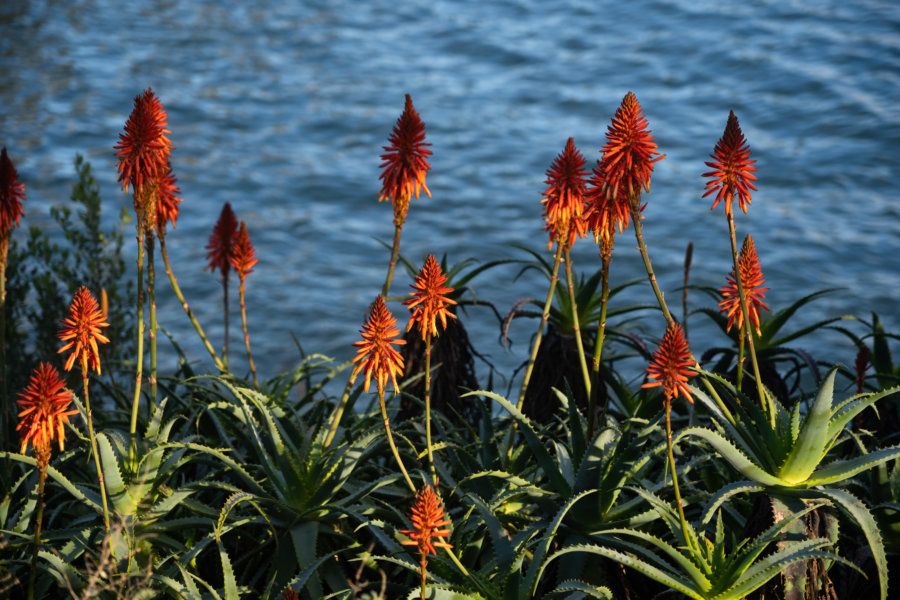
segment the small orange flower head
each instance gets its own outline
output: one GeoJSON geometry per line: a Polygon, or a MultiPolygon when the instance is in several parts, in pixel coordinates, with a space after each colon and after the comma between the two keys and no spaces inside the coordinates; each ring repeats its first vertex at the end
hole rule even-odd
{"type": "Polygon", "coordinates": [[[238,274],[242,285],[248,273],[252,273],[252,267],[258,262],[244,221],[241,221],[239,231],[233,247],[233,253],[229,258],[230,264],[238,274]]]}
{"type": "Polygon", "coordinates": [[[363,340],[354,344],[358,349],[353,361],[358,363],[350,377],[354,379],[365,368],[365,380],[364,389],[368,392],[373,374],[379,393],[383,393],[385,385],[389,379],[397,392],[396,374],[402,374],[404,365],[402,357],[393,345],[406,344],[404,339],[392,339],[400,333],[396,325],[396,320],[385,305],[383,297],[379,295],[372,305],[368,318],[360,332],[363,340]]]}
{"type": "MultiPolygon", "coordinates": [[[[770,289],[762,286],[765,282],[753,238],[748,234],[744,241],[738,261],[742,287],[747,297],[749,318],[758,336],[760,332],[759,309],[769,310],[763,301],[766,292],[770,289]]],[[[723,300],[718,303],[721,312],[725,312],[729,318],[727,326],[728,331],[736,323],[739,330],[743,327],[743,317],[740,298],[733,268],[727,279],[727,285],[718,291],[723,295],[723,300]]]]}
{"type": "Polygon", "coordinates": [[[55,368],[47,363],[41,363],[33,372],[26,388],[18,394],[19,416],[20,421],[16,429],[21,432],[21,448],[20,453],[24,454],[29,443],[35,448],[40,468],[46,465],[49,458],[52,440],[57,439],[60,451],[64,451],[65,427],[72,415],[78,414],[78,410],[68,410],[72,400],[72,391],[64,389],[65,383],[55,368]]]}
{"type": "Polygon", "coordinates": [[[453,288],[444,285],[447,281],[447,277],[443,272],[439,263],[433,255],[429,255],[411,287],[415,290],[410,293],[411,298],[403,302],[413,312],[408,324],[407,331],[411,330],[414,324],[418,326],[424,340],[438,335],[437,320],[440,319],[442,329],[446,329],[447,319],[457,317],[447,309],[451,305],[456,305],[455,301],[445,296],[453,292],[453,288]]]}
{"type": "Polygon", "coordinates": [[[617,110],[607,131],[607,142],[602,149],[602,160],[606,165],[606,179],[604,183],[604,189],[607,194],[616,198],[623,190],[631,203],[641,191],[649,192],[651,175],[655,162],[665,157],[656,151],[657,146],[651,133],[647,128],[648,124],[636,97],[632,92],[628,92],[617,110]]]}
{"type": "Polygon", "coordinates": [[[109,339],[102,334],[100,328],[110,325],[104,320],[100,306],[87,288],[82,286],[76,293],[70,306],[67,318],[62,321],[58,336],[60,340],[66,342],[57,352],[62,353],[68,350],[72,351],[63,368],[69,372],[77,358],[83,371],[95,370],[100,375],[101,367],[98,348],[98,343],[108,343],[109,339]]]}
{"type": "Polygon", "coordinates": [[[409,201],[414,194],[417,199],[422,189],[431,198],[430,192],[426,184],[426,175],[431,166],[426,159],[433,153],[427,147],[431,145],[425,142],[425,126],[413,105],[410,94],[405,95],[405,108],[389,136],[389,145],[383,147],[387,152],[381,155],[383,162],[380,166],[384,169],[380,177],[383,181],[378,200],[390,199],[396,215],[405,217],[409,201]]]}
{"type": "Polygon", "coordinates": [[[0,237],[6,236],[14,225],[18,226],[23,215],[22,203],[25,199],[25,188],[24,183],[18,181],[18,173],[8,156],[5,146],[0,153],[0,237]]]}
{"type": "Polygon", "coordinates": [[[547,223],[544,229],[550,231],[549,248],[555,241],[570,249],[575,240],[586,235],[587,228],[585,217],[585,196],[587,181],[586,160],[574,145],[574,140],[570,136],[564,149],[554,160],[547,172],[547,178],[545,182],[549,187],[544,191],[544,197],[541,201],[544,205],[544,216],[547,223]]]}
{"type": "Polygon", "coordinates": [[[587,228],[593,232],[596,243],[611,245],[615,232],[621,233],[628,227],[630,220],[630,203],[627,192],[624,188],[621,179],[618,185],[619,189],[612,193],[607,193],[607,163],[599,159],[588,182],[589,186],[585,195],[587,206],[587,228]]]}
{"type": "Polygon", "coordinates": [[[420,554],[423,559],[429,554],[436,555],[436,548],[452,548],[450,544],[440,539],[449,537],[450,531],[444,528],[452,522],[444,517],[444,510],[440,500],[430,484],[418,490],[414,502],[408,515],[413,524],[414,530],[400,530],[401,534],[407,535],[410,539],[400,543],[404,545],[417,546],[420,554]]]}
{"type": "Polygon", "coordinates": [[[156,190],[157,196],[156,208],[157,212],[156,226],[159,237],[164,237],[166,225],[170,221],[173,227],[175,228],[177,218],[179,214],[179,205],[182,201],[177,183],[169,161],[167,159],[165,174],[157,180],[156,190]]]}
{"type": "Polygon", "coordinates": [[[122,187],[127,193],[130,184],[136,191],[141,189],[146,181],[154,182],[167,173],[167,161],[172,149],[172,145],[166,134],[171,133],[167,128],[167,115],[160,101],[149,88],[134,98],[134,107],[125,125],[125,130],[115,148],[118,159],[117,166],[122,187]]]}
{"type": "Polygon", "coordinates": [[[731,215],[735,193],[738,197],[740,209],[746,214],[748,205],[751,204],[751,190],[757,190],[753,183],[757,178],[753,173],[757,168],[751,165],[757,161],[750,159],[751,152],[741,130],[738,120],[733,111],[730,112],[724,133],[718,142],[712,155],[713,162],[704,163],[715,170],[702,174],[712,179],[706,183],[706,191],[703,198],[717,191],[716,197],[711,209],[715,208],[724,199],[726,215],[731,215]]]}
{"type": "Polygon", "coordinates": [[[207,256],[209,263],[206,268],[212,270],[219,269],[224,280],[227,281],[228,273],[230,266],[230,261],[234,251],[234,245],[238,230],[238,224],[230,203],[226,202],[223,207],[218,220],[214,228],[206,248],[209,252],[207,256]]]}
{"type": "Polygon", "coordinates": [[[671,323],[667,328],[658,348],[654,353],[648,368],[649,378],[656,381],[649,381],[641,386],[645,388],[662,386],[667,401],[676,398],[680,392],[689,402],[694,403],[687,383],[687,379],[696,375],[690,368],[693,364],[692,356],[682,328],[678,323],[671,323]]]}

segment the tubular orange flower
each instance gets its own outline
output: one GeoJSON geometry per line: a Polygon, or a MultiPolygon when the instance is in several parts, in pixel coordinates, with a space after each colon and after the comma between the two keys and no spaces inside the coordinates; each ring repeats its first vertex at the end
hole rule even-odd
{"type": "Polygon", "coordinates": [[[390,379],[396,392],[398,388],[395,375],[403,373],[403,358],[393,346],[406,343],[403,339],[391,339],[399,334],[395,319],[385,305],[383,296],[378,295],[372,305],[368,318],[360,332],[364,340],[352,344],[359,348],[353,361],[358,363],[350,377],[354,378],[365,368],[365,380],[364,389],[368,392],[373,373],[379,393],[383,392],[386,382],[390,379]]]}
{"type": "Polygon", "coordinates": [[[563,151],[556,157],[548,170],[545,183],[549,186],[544,192],[545,197],[541,201],[544,205],[544,216],[547,224],[544,228],[550,232],[549,249],[555,241],[570,249],[575,240],[586,235],[587,227],[584,216],[585,204],[586,181],[585,158],[575,147],[573,138],[569,137],[563,151]]]}
{"type": "Polygon", "coordinates": [[[666,399],[671,400],[682,394],[689,402],[693,403],[691,392],[687,385],[687,379],[697,374],[688,369],[693,365],[692,356],[682,328],[680,324],[673,322],[668,325],[659,346],[654,354],[647,370],[650,379],[656,379],[641,385],[645,388],[662,386],[666,399]]]}
{"type": "Polygon", "coordinates": [[[629,201],[643,190],[648,193],[650,189],[650,178],[655,162],[665,157],[656,151],[657,146],[651,133],[647,128],[648,122],[644,116],[636,97],[632,92],[628,92],[617,110],[607,131],[607,142],[602,149],[603,154],[602,159],[606,166],[606,180],[604,184],[604,191],[614,198],[622,191],[626,191],[629,201]]]}
{"type": "Polygon", "coordinates": [[[738,120],[733,111],[730,112],[724,133],[718,142],[712,155],[713,161],[704,163],[715,170],[703,174],[703,177],[712,177],[707,183],[703,198],[717,191],[716,199],[710,209],[714,209],[720,201],[725,200],[726,215],[731,214],[734,197],[737,193],[740,209],[747,214],[747,205],[751,204],[751,190],[757,189],[752,182],[758,178],[751,173],[757,169],[751,165],[757,161],[750,159],[751,152],[741,130],[738,120]]]}
{"type": "Polygon", "coordinates": [[[242,283],[248,274],[252,272],[252,268],[258,261],[255,256],[255,252],[248,234],[244,221],[241,221],[239,231],[229,260],[230,264],[238,274],[242,283]]]}
{"type": "Polygon", "coordinates": [[[179,214],[179,205],[183,200],[178,196],[180,192],[170,163],[167,159],[165,174],[157,180],[157,201],[156,205],[157,211],[156,227],[160,237],[165,236],[165,227],[168,222],[172,223],[173,228],[175,228],[177,218],[179,214]]]}
{"type": "Polygon", "coordinates": [[[102,334],[100,328],[110,325],[103,320],[101,309],[96,300],[87,288],[82,286],[76,293],[70,306],[68,317],[62,321],[60,331],[58,335],[59,339],[67,343],[58,350],[59,354],[72,349],[63,369],[70,371],[75,361],[79,360],[82,369],[85,373],[90,369],[96,370],[99,375],[101,371],[98,347],[98,343],[108,343],[109,339],[102,334]]]}
{"type": "Polygon", "coordinates": [[[383,147],[387,152],[381,156],[384,162],[380,165],[384,169],[380,177],[383,181],[378,200],[390,199],[397,215],[405,216],[409,201],[413,195],[418,199],[421,189],[430,197],[430,192],[426,184],[426,174],[430,167],[427,159],[433,152],[425,147],[431,145],[425,142],[425,126],[414,108],[410,94],[405,94],[405,108],[389,136],[389,145],[383,147]]]}
{"type": "Polygon", "coordinates": [[[72,415],[78,414],[78,410],[67,410],[72,400],[72,391],[64,389],[65,383],[55,368],[49,364],[42,362],[33,372],[26,388],[18,395],[19,415],[20,421],[16,429],[21,432],[21,453],[24,454],[30,442],[34,448],[40,464],[49,459],[52,440],[57,439],[60,451],[64,450],[65,433],[64,426],[72,415]]]}
{"type": "MultiPolygon", "coordinates": [[[[746,295],[749,318],[759,336],[760,332],[759,309],[769,310],[763,302],[767,288],[761,287],[765,281],[763,277],[759,260],[752,237],[748,233],[743,244],[738,262],[742,287],[746,295]]],[[[727,279],[727,285],[718,291],[723,295],[723,300],[718,303],[721,312],[725,312],[729,318],[727,330],[731,329],[732,325],[736,323],[739,330],[743,325],[743,317],[740,298],[733,268],[727,279]]]]}
{"type": "Polygon", "coordinates": [[[125,132],[119,136],[120,140],[115,147],[118,158],[117,166],[122,187],[127,193],[130,184],[137,190],[141,189],[145,181],[154,181],[164,176],[167,171],[167,160],[173,147],[166,135],[171,132],[167,128],[167,115],[161,103],[150,88],[134,98],[134,107],[125,125],[125,132]]]}
{"type": "Polygon", "coordinates": [[[206,248],[209,252],[207,256],[209,263],[206,269],[219,269],[223,278],[227,280],[231,257],[233,256],[235,239],[238,232],[238,224],[230,203],[226,202],[223,207],[218,220],[215,225],[206,248]]]}
{"type": "Polygon", "coordinates": [[[440,500],[430,484],[417,491],[414,503],[408,515],[413,524],[414,530],[401,530],[400,533],[409,536],[411,540],[401,541],[402,545],[417,546],[423,562],[429,553],[436,555],[436,548],[452,548],[450,544],[439,539],[449,537],[451,531],[441,528],[451,524],[450,520],[444,518],[444,510],[440,500]]]}
{"type": "Polygon", "coordinates": [[[24,183],[18,181],[18,173],[8,156],[6,146],[0,152],[0,237],[6,235],[12,228],[14,222],[17,227],[23,214],[22,203],[25,199],[25,188],[24,183]]]}
{"type": "Polygon", "coordinates": [[[446,328],[447,318],[457,318],[448,310],[448,306],[457,304],[445,295],[453,292],[453,288],[445,285],[447,277],[443,272],[439,263],[433,255],[429,255],[411,287],[415,290],[410,293],[411,298],[403,302],[413,312],[407,328],[407,332],[416,324],[424,340],[429,336],[438,336],[437,319],[440,318],[442,329],[446,328]]]}
{"type": "Polygon", "coordinates": [[[585,194],[585,199],[587,203],[587,228],[593,232],[596,244],[615,230],[621,233],[628,227],[630,220],[630,204],[627,193],[620,179],[618,189],[613,193],[607,193],[607,163],[599,159],[588,182],[589,186],[585,194]]]}

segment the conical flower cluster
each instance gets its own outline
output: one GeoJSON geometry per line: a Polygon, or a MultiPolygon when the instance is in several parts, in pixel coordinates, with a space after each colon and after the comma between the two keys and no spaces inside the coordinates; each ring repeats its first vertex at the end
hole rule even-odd
{"type": "Polygon", "coordinates": [[[440,318],[441,329],[446,329],[447,319],[457,317],[447,309],[451,305],[456,305],[455,301],[445,296],[453,292],[453,288],[445,285],[447,277],[443,272],[439,263],[433,255],[429,255],[411,287],[415,290],[410,293],[411,298],[403,302],[413,312],[406,331],[410,331],[415,324],[421,333],[423,340],[438,335],[437,322],[440,318]]]}
{"type": "Polygon", "coordinates": [[[753,173],[757,168],[751,165],[757,161],[750,159],[751,152],[741,130],[738,119],[732,110],[729,115],[724,133],[718,142],[711,157],[714,161],[704,163],[715,170],[703,174],[704,177],[710,177],[703,198],[716,192],[716,198],[711,208],[715,208],[724,199],[726,215],[731,215],[734,197],[737,195],[741,210],[746,214],[748,206],[751,202],[751,190],[757,190],[753,183],[757,178],[753,173]]]}
{"type": "Polygon", "coordinates": [[[60,340],[66,342],[57,352],[61,353],[72,350],[63,368],[69,372],[77,359],[84,373],[94,369],[99,375],[101,371],[98,343],[108,343],[109,339],[102,334],[101,328],[109,325],[104,319],[100,306],[87,288],[82,286],[76,293],[70,305],[68,316],[63,320],[58,336],[60,340]]]}
{"type": "Polygon", "coordinates": [[[234,250],[234,243],[238,233],[238,222],[229,202],[223,205],[220,216],[215,225],[206,248],[209,252],[207,256],[208,264],[206,268],[212,270],[219,269],[223,280],[227,280],[228,275],[234,250]]]}
{"type": "Polygon", "coordinates": [[[6,236],[14,225],[18,226],[23,215],[22,203],[25,199],[25,188],[24,183],[18,181],[18,173],[8,156],[5,146],[0,153],[0,237],[6,236]]]}
{"type": "Polygon", "coordinates": [[[383,297],[379,295],[371,306],[370,313],[361,331],[362,341],[353,343],[358,349],[353,361],[357,363],[350,377],[355,378],[361,371],[365,371],[364,391],[369,391],[370,382],[374,376],[379,393],[383,393],[386,384],[389,378],[396,392],[398,388],[395,375],[403,373],[403,358],[393,346],[405,344],[405,340],[394,338],[400,333],[396,325],[396,320],[385,305],[383,297]]]}
{"type": "Polygon", "coordinates": [[[423,561],[428,554],[436,555],[436,548],[452,548],[450,544],[441,540],[450,536],[450,531],[444,528],[452,522],[444,517],[444,510],[440,500],[431,485],[427,485],[417,491],[414,503],[408,515],[413,524],[414,530],[401,530],[400,533],[409,536],[410,540],[400,542],[404,545],[417,546],[421,557],[423,561]]]}
{"type": "Polygon", "coordinates": [[[433,153],[427,147],[431,145],[425,142],[425,126],[413,105],[410,94],[405,95],[405,108],[389,137],[389,145],[383,147],[387,152],[381,155],[383,172],[380,177],[383,181],[378,200],[390,199],[394,208],[395,218],[404,219],[413,194],[417,199],[422,190],[430,197],[430,192],[426,184],[426,175],[431,166],[426,159],[433,153]]]}
{"type": "Polygon", "coordinates": [[[641,190],[649,192],[651,175],[655,162],[665,157],[656,151],[657,146],[651,133],[647,128],[648,122],[636,97],[632,92],[628,92],[614,116],[607,132],[608,141],[602,149],[606,175],[603,187],[606,194],[615,198],[623,191],[632,203],[641,190]]]}
{"type": "Polygon", "coordinates": [[[26,388],[19,395],[19,423],[16,428],[21,434],[21,448],[20,452],[24,454],[29,444],[34,447],[38,462],[39,470],[46,466],[50,458],[51,445],[54,439],[58,441],[60,451],[64,450],[65,432],[64,427],[69,421],[70,416],[78,414],[78,410],[68,410],[72,400],[72,392],[64,389],[65,383],[56,369],[47,363],[41,363],[34,371],[26,388]]]}
{"type": "Polygon", "coordinates": [[[238,274],[240,281],[243,283],[247,275],[252,272],[252,268],[258,261],[244,221],[241,221],[240,226],[229,261],[231,266],[238,274]]]}
{"type": "Polygon", "coordinates": [[[653,354],[651,362],[647,370],[650,379],[656,381],[649,381],[641,386],[645,388],[662,386],[667,401],[676,398],[679,394],[683,395],[689,402],[694,403],[687,382],[688,378],[697,374],[689,369],[693,364],[692,356],[682,328],[679,324],[674,322],[669,324],[657,350],[653,354]]]}
{"type": "MultiPolygon", "coordinates": [[[[765,282],[753,238],[748,234],[744,241],[738,261],[742,287],[746,295],[748,308],[749,320],[758,335],[760,334],[759,308],[769,310],[763,301],[765,293],[770,289],[762,286],[765,282]]],[[[743,317],[740,298],[733,268],[727,279],[727,285],[718,291],[723,295],[723,300],[718,303],[721,312],[725,312],[729,319],[727,326],[728,331],[735,323],[740,330],[743,325],[743,317]]]]}
{"type": "Polygon", "coordinates": [[[550,231],[549,248],[556,242],[570,249],[577,238],[585,236],[587,229],[585,218],[585,196],[587,183],[585,166],[586,160],[574,145],[574,140],[570,136],[564,149],[555,159],[547,171],[547,178],[545,182],[549,187],[544,191],[544,215],[546,222],[545,230],[550,231]]]}

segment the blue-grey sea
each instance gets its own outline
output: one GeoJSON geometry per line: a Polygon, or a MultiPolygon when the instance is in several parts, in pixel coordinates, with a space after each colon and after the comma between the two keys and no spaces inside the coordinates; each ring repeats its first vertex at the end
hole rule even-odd
{"type": "MultiPolygon", "coordinates": [[[[172,161],[184,199],[176,228],[166,237],[176,272],[192,306],[218,347],[222,343],[221,287],[206,265],[205,245],[223,202],[230,202],[250,232],[260,262],[248,279],[247,307],[254,354],[262,377],[270,377],[297,364],[296,338],[305,350],[349,360],[367,307],[384,281],[392,229],[390,206],[378,202],[380,153],[409,93],[424,121],[433,154],[427,183],[433,195],[413,201],[403,233],[403,253],[418,263],[427,252],[458,260],[528,259],[517,243],[547,255],[540,202],[546,169],[570,136],[593,165],[615,109],[628,90],[636,93],[665,159],[656,164],[643,225],[654,268],[678,315],[684,248],[694,242],[692,284],[721,287],[731,267],[725,214],[703,198],[705,163],[734,109],[757,162],[759,183],[748,215],[737,214],[738,237],[753,234],[769,288],[767,302],[774,310],[823,287],[844,288],[810,305],[797,319],[797,325],[844,314],[879,314],[891,332],[900,333],[900,169],[900,4],[894,0],[743,0],[525,1],[216,1],[2,0],[0,9],[0,136],[27,187],[26,224],[50,226],[49,206],[67,202],[74,176],[73,157],[80,152],[91,161],[111,220],[132,200],[118,187],[113,149],[137,94],[151,86],[166,107],[174,149],[172,161]]],[[[491,309],[476,306],[462,316],[476,347],[506,376],[524,359],[537,321],[520,318],[510,328],[511,348],[498,344],[500,327],[491,309]]],[[[544,298],[546,280],[508,264],[472,281],[476,294],[505,314],[520,297],[544,298]]],[[[164,278],[160,281],[160,323],[176,335],[200,368],[213,368],[164,278]]],[[[643,276],[631,229],[617,243],[612,277],[619,282],[643,276]]],[[[796,342],[822,358],[852,362],[853,346],[836,334],[796,342]]],[[[695,352],[727,341],[701,314],[689,318],[695,352]]],[[[592,273],[600,266],[592,240],[581,240],[572,253],[576,271],[592,273]]],[[[240,371],[244,361],[236,293],[232,302],[232,364],[240,371]]],[[[653,301],[646,282],[619,297],[621,304],[653,301]]],[[[662,334],[663,320],[651,314],[638,327],[651,339],[662,334]]],[[[410,279],[400,270],[391,293],[406,294],[410,279]]],[[[709,298],[692,291],[690,309],[715,305],[709,298]]],[[[163,354],[162,369],[174,369],[174,353],[163,354]]],[[[405,308],[392,305],[404,326],[405,308]]]]}

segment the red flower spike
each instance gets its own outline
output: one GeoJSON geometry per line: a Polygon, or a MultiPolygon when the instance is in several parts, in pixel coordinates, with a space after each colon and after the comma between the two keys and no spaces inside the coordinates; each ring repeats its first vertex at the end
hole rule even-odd
{"type": "MultiPolygon", "coordinates": [[[[738,261],[742,286],[747,298],[749,318],[758,336],[760,333],[759,308],[769,310],[763,302],[767,288],[763,287],[764,280],[759,260],[752,237],[748,234],[744,241],[738,261]]],[[[729,318],[727,326],[727,331],[736,323],[739,330],[743,325],[743,316],[741,308],[741,303],[733,268],[727,279],[727,285],[718,291],[723,295],[723,300],[718,303],[721,312],[725,312],[729,318]]]]}
{"type": "Polygon", "coordinates": [[[422,189],[431,198],[430,192],[426,184],[426,174],[430,167],[427,159],[433,152],[425,147],[431,145],[425,142],[425,126],[414,108],[410,95],[405,95],[405,108],[389,137],[389,145],[383,147],[387,152],[381,156],[384,162],[380,165],[384,170],[380,176],[383,182],[378,200],[390,199],[396,213],[404,217],[413,193],[417,199],[422,189]]]}
{"type": "Polygon", "coordinates": [[[25,199],[25,188],[24,183],[18,181],[18,173],[8,156],[5,146],[0,153],[0,237],[5,235],[13,228],[13,222],[17,227],[20,223],[20,218],[24,216],[22,205],[25,199]]]}
{"type": "Polygon", "coordinates": [[[429,255],[411,287],[415,290],[410,293],[411,298],[403,302],[412,312],[412,316],[408,324],[407,331],[411,330],[414,324],[418,326],[424,341],[429,336],[438,336],[437,321],[439,317],[441,323],[441,330],[446,328],[447,318],[457,318],[447,309],[451,305],[456,305],[455,301],[445,296],[453,292],[453,288],[445,285],[447,277],[443,272],[440,265],[433,255],[429,255]]]}
{"type": "Polygon", "coordinates": [[[167,159],[165,175],[157,180],[157,214],[156,225],[159,236],[163,237],[165,234],[166,223],[171,222],[174,229],[179,212],[179,205],[183,200],[177,196],[181,193],[169,162],[167,159]]]}
{"type": "Polygon", "coordinates": [[[218,220],[214,228],[208,243],[205,248],[209,251],[207,257],[209,263],[206,268],[212,270],[219,269],[223,278],[227,280],[234,244],[238,231],[238,224],[230,203],[226,202],[223,207],[218,220]]]}
{"type": "Polygon", "coordinates": [[[389,378],[397,391],[396,374],[402,374],[404,365],[402,357],[393,345],[406,344],[403,339],[391,339],[399,334],[396,324],[396,320],[385,305],[383,297],[379,295],[372,305],[368,318],[360,332],[363,340],[352,344],[359,348],[353,361],[358,363],[351,375],[353,379],[365,368],[365,381],[364,388],[367,393],[373,374],[379,393],[383,393],[385,385],[389,378]]]}
{"type": "Polygon", "coordinates": [[[96,300],[87,288],[82,286],[76,293],[70,306],[68,317],[62,321],[58,336],[61,341],[68,342],[57,351],[61,353],[72,350],[63,368],[69,372],[77,358],[83,371],[94,370],[100,375],[101,367],[98,348],[98,343],[108,343],[109,339],[102,334],[100,328],[110,325],[103,319],[102,311],[96,300]]]}
{"type": "Polygon", "coordinates": [[[283,591],[282,600],[299,600],[299,595],[293,588],[289,587],[283,591]]]}
{"type": "Polygon", "coordinates": [[[440,539],[449,537],[451,531],[442,528],[452,524],[450,520],[444,518],[444,510],[440,500],[430,484],[418,490],[414,503],[408,515],[413,524],[414,530],[401,530],[400,533],[409,536],[411,540],[401,541],[402,545],[417,546],[421,557],[423,561],[428,554],[436,555],[436,548],[452,548],[450,544],[440,539]]]}
{"type": "Polygon", "coordinates": [[[550,231],[549,248],[555,242],[570,248],[576,239],[585,236],[587,229],[584,215],[586,186],[587,182],[584,157],[575,147],[573,138],[569,137],[564,149],[554,160],[547,172],[545,183],[549,186],[544,192],[545,197],[541,201],[544,205],[544,216],[547,223],[544,229],[550,231]]]}
{"type": "Polygon", "coordinates": [[[173,146],[165,134],[171,133],[167,128],[167,115],[161,103],[150,88],[134,98],[134,107],[125,125],[125,132],[119,136],[120,140],[115,147],[120,181],[123,189],[127,192],[130,185],[139,191],[146,181],[153,181],[165,176],[167,169],[167,162],[173,146]]]}
{"type": "Polygon", "coordinates": [[[756,161],[750,159],[751,152],[741,130],[738,120],[733,111],[730,112],[724,133],[718,142],[712,155],[713,161],[704,163],[715,170],[703,174],[703,176],[712,178],[706,185],[705,197],[717,191],[716,199],[710,209],[714,209],[724,199],[726,215],[731,215],[734,197],[737,193],[740,209],[746,214],[748,205],[751,204],[751,190],[757,190],[753,183],[757,178],[751,173],[757,170],[753,165],[756,161]]]}
{"type": "Polygon", "coordinates": [[[670,323],[667,328],[658,348],[654,353],[647,371],[651,380],[641,386],[645,388],[662,386],[667,400],[674,399],[681,393],[689,402],[693,403],[691,392],[687,385],[687,379],[696,375],[690,368],[694,363],[689,347],[682,328],[678,323],[670,323]]]}
{"type": "Polygon", "coordinates": [[[622,181],[619,181],[618,189],[613,193],[607,193],[607,164],[602,161],[598,161],[588,182],[590,186],[585,195],[587,203],[587,228],[594,233],[596,243],[600,243],[602,239],[607,241],[616,230],[621,233],[628,227],[630,220],[630,202],[622,181]]]}
{"type": "Polygon", "coordinates": [[[78,414],[78,410],[68,410],[72,400],[72,391],[64,389],[65,383],[56,369],[48,363],[41,363],[33,372],[26,388],[18,394],[19,416],[20,421],[16,429],[21,432],[21,446],[20,453],[24,454],[29,443],[34,447],[40,463],[46,464],[49,459],[51,444],[55,438],[58,442],[60,451],[64,450],[65,433],[64,426],[72,415],[78,414]]]}
{"type": "Polygon", "coordinates": [[[242,283],[248,274],[252,272],[252,268],[258,261],[255,256],[255,252],[248,234],[244,221],[241,221],[239,231],[234,245],[232,254],[229,258],[230,264],[238,274],[242,283]]]}
{"type": "Polygon", "coordinates": [[[665,157],[656,151],[657,146],[651,133],[647,128],[648,122],[644,116],[636,97],[632,92],[628,92],[617,110],[607,131],[607,142],[602,149],[602,160],[606,165],[606,179],[603,190],[614,199],[624,190],[630,202],[642,190],[649,192],[651,175],[655,162],[665,157]]]}

